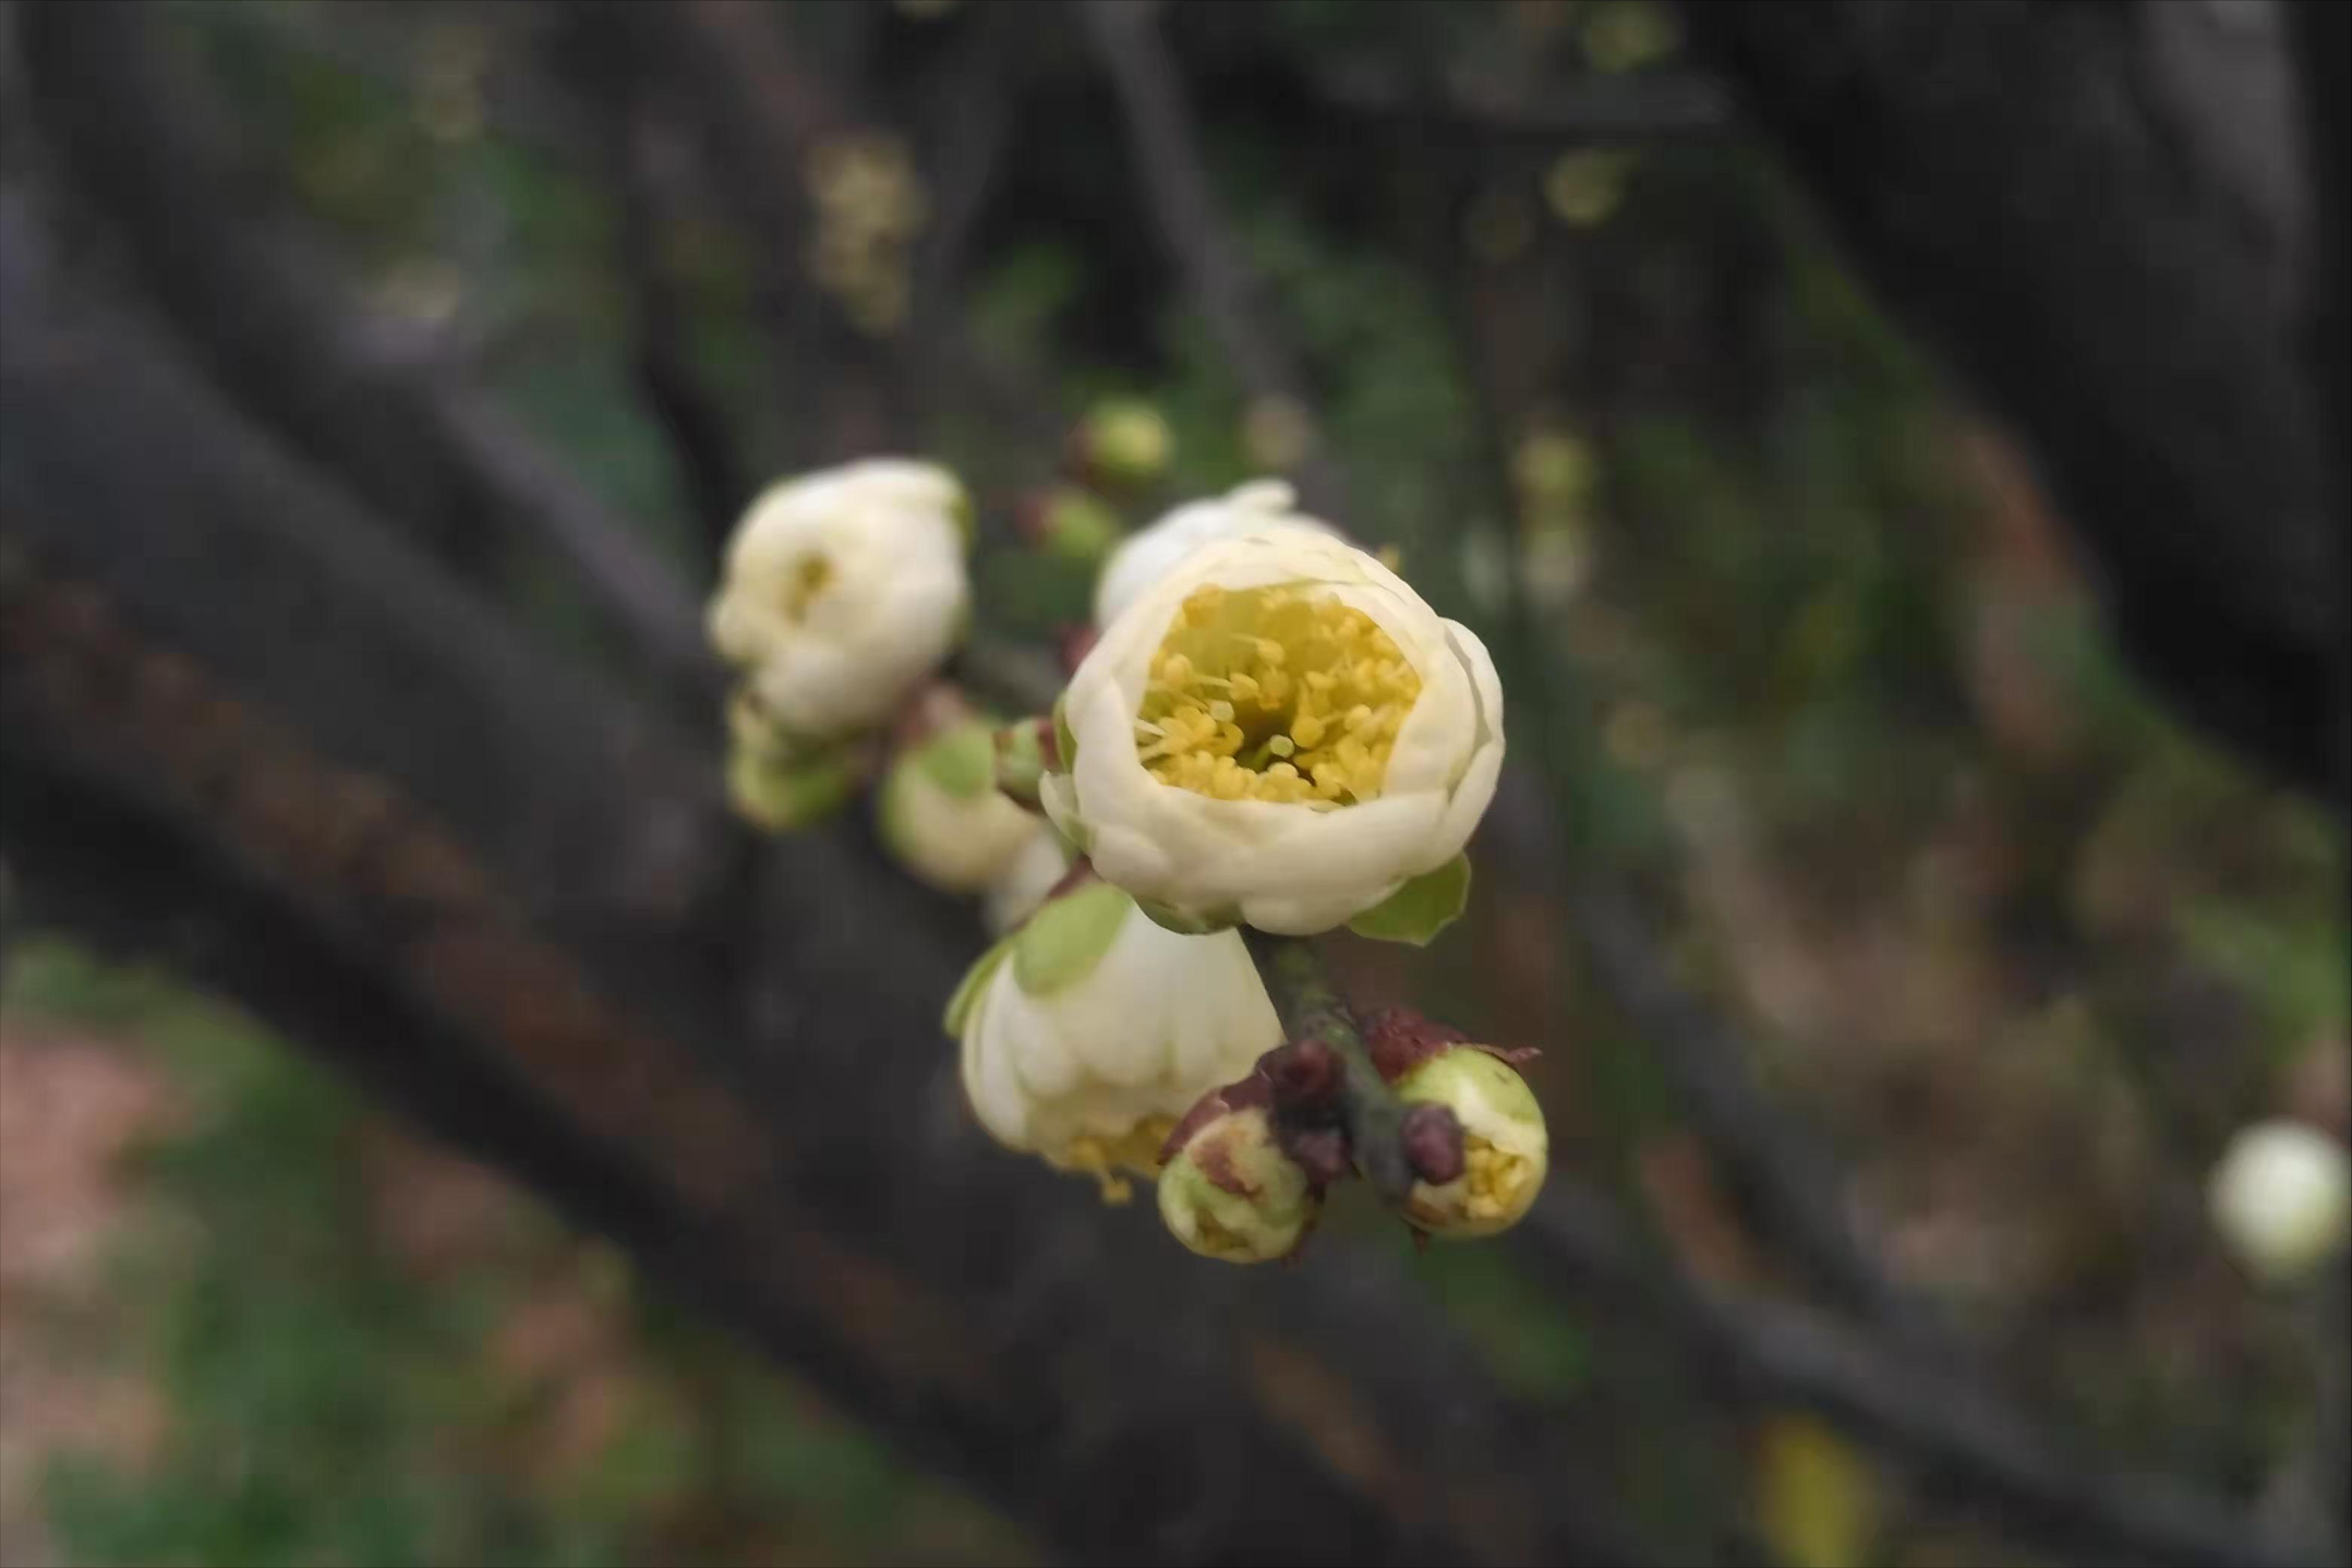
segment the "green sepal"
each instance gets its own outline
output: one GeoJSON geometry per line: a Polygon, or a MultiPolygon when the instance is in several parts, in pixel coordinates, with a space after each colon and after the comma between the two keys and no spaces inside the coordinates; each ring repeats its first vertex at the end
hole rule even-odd
{"type": "Polygon", "coordinates": [[[1237,923],[1233,920],[1188,915],[1158,901],[1136,898],[1136,904],[1154,923],[1174,933],[1190,936],[1210,935],[1237,923]]]}
{"type": "Polygon", "coordinates": [[[1033,996],[1046,996],[1088,977],[1115,938],[1135,902],[1122,890],[1107,883],[1093,882],[1045,903],[1012,938],[1015,977],[1023,991],[1033,996]]]}
{"type": "Polygon", "coordinates": [[[995,786],[995,745],[993,731],[984,723],[959,723],[916,749],[907,761],[946,795],[961,800],[982,796],[995,786]]]}
{"type": "Polygon", "coordinates": [[[1459,854],[1436,869],[1408,880],[1386,900],[1351,919],[1348,929],[1366,938],[1424,946],[1459,916],[1466,906],[1472,874],[1467,854],[1459,854]]]}
{"type": "Polygon", "coordinates": [[[989,981],[998,967],[1013,951],[1013,938],[1008,938],[992,945],[977,959],[967,972],[950,998],[943,1014],[943,1026],[948,1036],[960,1039],[971,1010],[976,1005],[989,981]]]}
{"type": "Polygon", "coordinates": [[[840,754],[823,754],[785,763],[748,749],[737,749],[728,760],[727,779],[730,799],[738,814],[766,832],[776,833],[810,826],[840,810],[856,794],[860,781],[857,768],[840,754]]]}

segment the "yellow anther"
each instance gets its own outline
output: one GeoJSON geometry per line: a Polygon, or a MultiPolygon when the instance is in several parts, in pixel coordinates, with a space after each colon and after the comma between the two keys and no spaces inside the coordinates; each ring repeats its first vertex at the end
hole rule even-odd
{"type": "Polygon", "coordinates": [[[1418,673],[1386,633],[1363,611],[1297,588],[1225,590],[1203,588],[1188,596],[1152,660],[1152,677],[1137,714],[1138,758],[1162,783],[1224,799],[1256,799],[1329,808],[1378,796],[1394,737],[1421,689],[1418,673]],[[1342,730],[1343,743],[1319,751],[1342,730]]]}

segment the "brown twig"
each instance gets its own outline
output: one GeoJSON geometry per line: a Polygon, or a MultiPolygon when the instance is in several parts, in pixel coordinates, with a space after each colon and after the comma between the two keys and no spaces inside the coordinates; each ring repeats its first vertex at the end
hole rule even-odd
{"type": "MultiPolygon", "coordinates": [[[[1154,8],[1114,0],[1076,0],[1090,40],[1114,88],[1157,223],[1196,307],[1246,390],[1254,398],[1278,398],[1313,418],[1307,377],[1297,357],[1258,301],[1262,287],[1213,197],[1180,73],[1158,37],[1154,8]]],[[[1349,515],[1345,481],[1334,459],[1312,447],[1297,474],[1302,495],[1310,506],[1339,519],[1349,515]]]]}
{"type": "MultiPolygon", "coordinates": [[[[1309,942],[1244,930],[1246,943],[1295,1051],[1319,1045],[1337,1058],[1338,1079],[1335,1094],[1319,1085],[1293,1100],[1330,1100],[1352,1161],[1376,1194],[1392,1206],[1402,1205],[1417,1177],[1404,1143],[1404,1108],[1389,1090],[1375,1066],[1353,1016],[1309,942]]],[[[1277,1081],[1277,1105],[1285,1100],[1277,1081]]]]}

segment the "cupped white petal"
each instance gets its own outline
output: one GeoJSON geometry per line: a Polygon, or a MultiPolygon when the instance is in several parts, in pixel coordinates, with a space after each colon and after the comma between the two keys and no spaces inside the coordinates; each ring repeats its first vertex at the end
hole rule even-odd
{"type": "Polygon", "coordinates": [[[1010,1147],[1066,1161],[1080,1139],[1114,1143],[1159,1119],[1170,1125],[1210,1089],[1246,1076],[1260,1055],[1281,1042],[1282,1028],[1245,948],[1234,931],[1195,938],[1167,931],[1131,909],[1087,972],[1036,995],[1025,988],[1017,962],[999,963],[965,1022],[961,1043],[963,1079],[976,1113],[993,1136],[1010,1147]]]}
{"type": "Polygon", "coordinates": [[[1295,494],[1285,481],[1261,479],[1243,485],[1223,497],[1192,502],[1177,507],[1121,542],[1107,557],[1097,580],[1094,623],[1107,626],[1155,584],[1199,547],[1215,541],[1275,526],[1286,526],[1326,534],[1337,533],[1328,522],[1294,510],[1295,494]]]}

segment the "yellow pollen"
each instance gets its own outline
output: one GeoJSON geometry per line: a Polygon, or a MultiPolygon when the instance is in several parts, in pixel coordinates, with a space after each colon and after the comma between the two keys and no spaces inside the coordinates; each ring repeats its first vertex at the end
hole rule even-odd
{"type": "Polygon", "coordinates": [[[1396,739],[1421,690],[1421,677],[1388,634],[1364,612],[1304,584],[1256,589],[1200,588],[1186,599],[1152,659],[1152,676],[1136,717],[1139,758],[1160,782],[1216,798],[1260,800],[1328,810],[1378,797],[1396,739]]]}
{"type": "Polygon", "coordinates": [[[1465,1214],[1475,1222],[1502,1221],[1516,1217],[1529,1203],[1538,1176],[1535,1163],[1525,1156],[1502,1151],[1481,1134],[1465,1134],[1465,1214]]]}
{"type": "Polygon", "coordinates": [[[1118,1207],[1131,1202],[1134,1189],[1125,1172],[1156,1180],[1162,1169],[1158,1153],[1175,1126],[1175,1118],[1157,1113],[1145,1118],[1124,1132],[1111,1135],[1082,1134],[1073,1139],[1061,1152],[1047,1152],[1046,1160],[1060,1170],[1092,1176],[1097,1184],[1102,1203],[1118,1207]]]}
{"type": "Polygon", "coordinates": [[[800,557],[788,574],[783,590],[782,607],[788,619],[797,622],[804,618],[812,603],[824,593],[834,579],[835,570],[828,558],[819,553],[800,557]]]}

